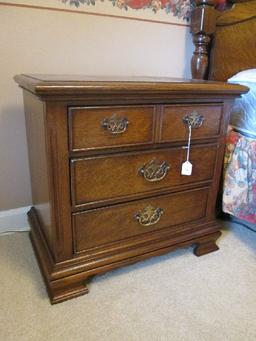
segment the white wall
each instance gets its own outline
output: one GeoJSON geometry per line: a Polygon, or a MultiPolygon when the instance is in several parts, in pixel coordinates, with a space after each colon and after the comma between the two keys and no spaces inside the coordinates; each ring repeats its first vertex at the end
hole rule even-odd
{"type": "Polygon", "coordinates": [[[136,75],[155,76],[190,77],[190,59],[192,52],[192,45],[190,35],[187,27],[169,25],[105,17],[94,16],[83,14],[59,12],[47,10],[4,6],[0,5],[0,130],[0,211],[30,205],[31,199],[29,173],[22,97],[22,93],[12,78],[15,74],[24,73],[66,73],[100,75],[136,75]]]}

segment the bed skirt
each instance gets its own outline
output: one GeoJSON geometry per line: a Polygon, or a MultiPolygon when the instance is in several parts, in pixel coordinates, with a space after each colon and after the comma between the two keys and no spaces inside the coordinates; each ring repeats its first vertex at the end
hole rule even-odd
{"type": "Polygon", "coordinates": [[[222,208],[224,212],[230,214],[235,217],[246,221],[252,224],[256,224],[256,139],[245,136],[231,129],[228,134],[227,137],[226,149],[224,162],[223,187],[222,208]]]}

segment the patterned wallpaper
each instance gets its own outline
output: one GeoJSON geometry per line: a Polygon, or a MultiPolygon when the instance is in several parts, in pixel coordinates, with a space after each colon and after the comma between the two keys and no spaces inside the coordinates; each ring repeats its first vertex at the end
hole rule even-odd
{"type": "MultiPolygon", "coordinates": [[[[184,26],[188,26],[188,24],[194,4],[195,0],[42,0],[1,0],[0,5],[23,7],[32,8],[45,9],[57,11],[75,12],[90,15],[104,16],[122,19],[132,19],[146,21],[184,26]]],[[[227,7],[230,0],[214,0],[216,6],[219,10],[223,10],[227,7]]]]}
{"type": "Polygon", "coordinates": [[[113,6],[123,10],[123,11],[127,11],[131,9],[136,10],[152,11],[153,13],[157,13],[163,10],[166,14],[170,14],[180,19],[188,21],[190,16],[191,10],[191,5],[190,0],[59,0],[63,3],[79,8],[83,6],[95,6],[96,3],[111,2],[113,6]]]}
{"type": "MultiPolygon", "coordinates": [[[[111,18],[128,19],[160,23],[182,26],[188,26],[193,5],[190,5],[196,0],[42,0],[1,0],[0,5],[5,6],[13,6],[26,8],[45,9],[55,11],[74,12],[82,14],[111,17],[111,18]]],[[[215,0],[219,2],[224,0],[215,0]]]]}

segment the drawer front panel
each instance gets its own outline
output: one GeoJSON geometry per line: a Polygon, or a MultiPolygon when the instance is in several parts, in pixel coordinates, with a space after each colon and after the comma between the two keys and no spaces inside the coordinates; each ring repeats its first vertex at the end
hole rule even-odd
{"type": "Polygon", "coordinates": [[[213,179],[217,149],[216,143],[211,145],[193,146],[190,153],[190,160],[193,165],[192,176],[181,175],[181,170],[182,164],[186,159],[186,150],[181,147],[170,149],[162,149],[158,151],[129,153],[110,156],[95,157],[82,159],[76,159],[71,162],[72,196],[73,205],[78,205],[118,198],[130,196],[136,194],[143,194],[173,187],[201,181],[213,179]]]}
{"type": "Polygon", "coordinates": [[[153,143],[154,119],[154,106],[149,106],[127,107],[118,107],[70,108],[69,111],[69,121],[70,149],[74,151],[105,148],[153,143]]]}
{"type": "Polygon", "coordinates": [[[205,217],[207,204],[208,193],[208,189],[204,188],[169,195],[165,195],[148,199],[135,201],[131,203],[112,206],[98,209],[90,210],[80,213],[73,214],[74,249],[75,253],[95,247],[99,247],[103,245],[122,240],[131,237],[139,236],[148,232],[155,231],[172,226],[197,220],[205,217]]]}
{"type": "Polygon", "coordinates": [[[185,106],[181,105],[174,106],[165,106],[163,112],[162,124],[160,142],[169,142],[183,140],[188,140],[188,127],[186,122],[190,122],[192,125],[192,140],[196,139],[214,137],[219,135],[220,131],[221,122],[222,114],[222,105],[199,105],[195,106],[189,105],[185,106]]]}

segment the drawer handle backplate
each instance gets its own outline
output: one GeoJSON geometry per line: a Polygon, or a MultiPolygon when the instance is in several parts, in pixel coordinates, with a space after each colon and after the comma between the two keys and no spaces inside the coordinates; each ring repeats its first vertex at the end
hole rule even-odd
{"type": "Polygon", "coordinates": [[[188,126],[191,126],[191,128],[198,128],[202,126],[204,119],[204,117],[196,112],[197,111],[193,111],[193,112],[183,117],[183,123],[188,126]]]}
{"type": "Polygon", "coordinates": [[[154,225],[159,221],[163,213],[164,212],[162,208],[154,208],[154,207],[150,205],[146,207],[143,210],[135,215],[135,219],[139,222],[139,224],[145,227],[149,226],[154,225]]]}
{"type": "Polygon", "coordinates": [[[162,162],[155,159],[153,159],[147,163],[142,167],[139,170],[139,174],[141,174],[144,178],[146,180],[150,182],[153,182],[160,181],[165,178],[170,168],[169,164],[165,161],[162,162]]]}
{"type": "Polygon", "coordinates": [[[127,119],[123,117],[119,117],[115,114],[113,114],[110,118],[106,118],[102,121],[101,125],[104,129],[108,130],[111,134],[118,134],[123,133],[127,130],[128,126],[128,122],[129,123],[127,119]]]}

